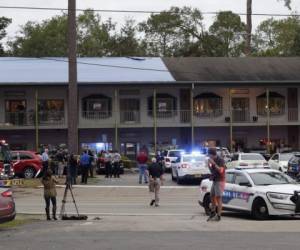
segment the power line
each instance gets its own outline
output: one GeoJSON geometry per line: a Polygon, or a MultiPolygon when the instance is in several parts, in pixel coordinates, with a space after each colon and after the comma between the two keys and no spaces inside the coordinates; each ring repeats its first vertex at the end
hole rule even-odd
{"type": "MultiPolygon", "coordinates": [[[[80,57],[79,59],[78,57],[77,64],[92,66],[104,67],[111,68],[125,69],[134,70],[146,71],[159,72],[174,73],[193,74],[198,74],[198,72],[186,71],[174,71],[165,69],[145,68],[136,67],[126,66],[116,65],[104,64],[94,63],[84,62],[80,61],[80,57]]],[[[18,58],[10,59],[9,61],[4,59],[0,59],[0,62],[11,62],[20,61],[41,60],[53,61],[66,63],[70,62],[67,60],[54,58],[44,57],[39,57],[33,58],[35,57],[31,57],[29,58],[18,58]]]]}
{"type": "MultiPolygon", "coordinates": [[[[76,11],[84,11],[89,10],[94,12],[111,13],[124,13],[145,14],[158,14],[162,12],[166,13],[175,14],[180,14],[180,13],[168,11],[160,11],[140,10],[128,10],[108,9],[76,9],[76,11]]],[[[22,6],[0,6],[0,9],[7,9],[24,10],[28,10],[47,11],[66,11],[69,9],[65,8],[44,7],[22,6]]],[[[253,13],[250,15],[255,16],[262,16],[281,17],[300,17],[300,14],[292,14],[272,13],[253,13]]],[[[220,13],[220,12],[213,11],[211,12],[201,12],[202,15],[216,15],[220,13]]],[[[234,13],[241,16],[245,16],[248,14],[246,13],[234,13]]]]}

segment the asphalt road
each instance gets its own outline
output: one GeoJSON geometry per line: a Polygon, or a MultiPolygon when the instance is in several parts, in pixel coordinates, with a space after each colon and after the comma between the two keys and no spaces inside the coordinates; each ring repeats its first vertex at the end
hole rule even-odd
{"type": "MultiPolygon", "coordinates": [[[[77,186],[73,190],[80,212],[89,216],[87,221],[55,221],[48,222],[44,220],[44,202],[42,196],[42,189],[15,189],[15,197],[18,213],[28,214],[39,220],[12,230],[1,231],[1,240],[0,249],[44,249],[99,249],[103,250],[110,249],[134,250],[149,249],[175,250],[190,249],[281,249],[299,249],[300,220],[293,218],[277,218],[265,221],[254,221],[246,214],[225,213],[221,222],[207,222],[202,208],[197,204],[198,196],[198,185],[178,186],[172,183],[169,176],[165,186],[161,189],[161,206],[157,208],[149,206],[150,197],[146,184],[138,185],[136,175],[123,176],[121,180],[106,180],[102,178],[89,181],[96,186],[77,186]]],[[[75,212],[73,203],[67,203],[67,211],[71,213],[75,212]]],[[[62,199],[64,188],[58,188],[58,202],[62,199]]]]}

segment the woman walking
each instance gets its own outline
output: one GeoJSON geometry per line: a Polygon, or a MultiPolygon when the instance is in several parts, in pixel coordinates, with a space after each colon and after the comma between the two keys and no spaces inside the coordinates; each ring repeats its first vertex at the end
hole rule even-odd
{"type": "Polygon", "coordinates": [[[56,184],[58,183],[54,176],[52,176],[52,171],[49,169],[48,169],[42,179],[42,183],[44,187],[44,197],[46,205],[45,211],[46,211],[47,220],[51,220],[50,215],[50,200],[52,204],[52,213],[53,217],[51,217],[55,220],[57,220],[56,215],[56,208],[57,210],[56,202],[56,198],[57,194],[56,189],[56,184]]]}

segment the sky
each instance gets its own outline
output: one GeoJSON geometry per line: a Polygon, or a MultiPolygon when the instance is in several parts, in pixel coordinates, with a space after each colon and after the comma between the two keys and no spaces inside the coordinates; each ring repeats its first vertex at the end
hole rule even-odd
{"type": "MultiPolygon", "coordinates": [[[[150,11],[156,11],[167,10],[172,6],[176,6],[180,7],[187,6],[199,8],[202,12],[212,12],[230,10],[237,13],[246,13],[246,0],[77,0],[77,8],[84,9],[88,8],[99,9],[145,10],[150,11]]],[[[40,21],[62,13],[60,11],[18,10],[0,9],[0,16],[4,16],[12,18],[12,24],[7,28],[8,38],[13,38],[20,29],[19,27],[29,21],[40,21]]],[[[68,0],[0,0],[0,6],[27,6],[42,7],[67,8],[68,0]]],[[[253,13],[271,13],[290,14],[291,12],[284,5],[284,3],[276,0],[253,0],[253,13]]],[[[110,17],[116,22],[120,24],[128,17],[133,18],[138,22],[147,19],[148,14],[143,14],[100,13],[103,18],[106,19],[110,17]]],[[[300,0],[292,0],[292,11],[300,13],[300,0]]],[[[204,15],[204,22],[206,27],[210,26],[214,19],[214,15],[204,15]]],[[[254,28],[263,20],[267,18],[254,16],[253,21],[254,28]]],[[[245,21],[245,16],[241,16],[242,20],[245,21]]]]}

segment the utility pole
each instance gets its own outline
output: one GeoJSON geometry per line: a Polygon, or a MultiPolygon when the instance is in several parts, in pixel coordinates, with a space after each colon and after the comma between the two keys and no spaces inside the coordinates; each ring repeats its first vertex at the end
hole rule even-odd
{"type": "Polygon", "coordinates": [[[154,152],[156,155],[157,149],[157,103],[156,105],[157,99],[157,95],[156,88],[154,88],[153,93],[153,109],[152,107],[153,111],[153,129],[154,129],[153,133],[154,139],[153,137],[154,141],[154,152]]]}
{"type": "Polygon", "coordinates": [[[191,121],[191,140],[192,150],[193,150],[195,146],[195,142],[194,125],[194,82],[191,87],[190,94],[190,103],[191,111],[190,109],[191,121]]]}
{"type": "Polygon", "coordinates": [[[78,154],[78,101],[77,78],[77,69],[76,46],[76,0],[68,0],[68,49],[69,71],[68,98],[68,146],[69,152],[74,154],[78,154]]]}
{"type": "Polygon", "coordinates": [[[248,56],[252,55],[251,54],[251,49],[252,31],[252,0],[247,0],[247,16],[246,33],[246,43],[245,54],[248,56]]]}
{"type": "Polygon", "coordinates": [[[232,90],[233,89],[229,88],[229,116],[230,114],[229,118],[230,134],[230,139],[229,137],[230,143],[230,153],[233,153],[233,120],[232,103],[232,90]]]}
{"type": "Polygon", "coordinates": [[[266,103],[267,119],[267,151],[270,155],[271,148],[269,147],[271,147],[270,130],[270,110],[269,95],[270,95],[269,88],[267,88],[266,91],[266,103]]]}
{"type": "Polygon", "coordinates": [[[34,120],[35,126],[35,140],[36,152],[39,152],[39,113],[38,96],[38,91],[36,88],[35,93],[35,122],[34,120]]]}

